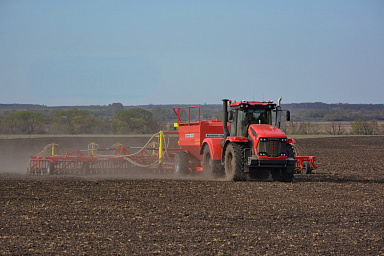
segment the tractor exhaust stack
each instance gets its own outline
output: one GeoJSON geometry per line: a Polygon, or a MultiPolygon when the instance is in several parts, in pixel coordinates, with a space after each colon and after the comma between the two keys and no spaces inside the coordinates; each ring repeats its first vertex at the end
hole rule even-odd
{"type": "Polygon", "coordinates": [[[224,137],[224,141],[229,135],[229,131],[227,126],[228,120],[228,101],[230,100],[226,99],[222,99],[223,103],[223,110],[224,116],[223,125],[224,137]]]}

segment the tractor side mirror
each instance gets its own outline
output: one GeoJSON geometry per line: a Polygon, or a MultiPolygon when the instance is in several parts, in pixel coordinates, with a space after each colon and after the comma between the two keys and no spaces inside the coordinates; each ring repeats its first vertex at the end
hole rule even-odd
{"type": "Polygon", "coordinates": [[[233,111],[232,110],[228,112],[228,121],[231,122],[233,121],[233,111]]]}
{"type": "Polygon", "coordinates": [[[286,120],[289,121],[290,121],[290,111],[286,111],[286,120]]]}

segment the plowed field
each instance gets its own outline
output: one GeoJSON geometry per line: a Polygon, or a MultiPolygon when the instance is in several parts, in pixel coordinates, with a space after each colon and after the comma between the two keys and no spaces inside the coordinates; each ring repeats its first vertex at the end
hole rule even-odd
{"type": "MultiPolygon", "coordinates": [[[[0,140],[0,255],[61,254],[90,255],[257,255],[384,255],[384,136],[349,137],[308,139],[297,139],[297,153],[317,156],[318,169],[312,174],[296,174],[294,183],[270,182],[238,182],[206,180],[197,175],[181,179],[169,174],[150,173],[111,177],[99,176],[24,176],[29,155],[39,152],[52,139],[16,139],[0,140]]],[[[69,150],[82,148],[93,139],[89,138],[59,138],[55,141],[69,150]]],[[[122,143],[141,145],[146,142],[147,138],[123,138],[122,143]]],[[[113,145],[115,138],[96,138],[100,144],[113,145]]]]}

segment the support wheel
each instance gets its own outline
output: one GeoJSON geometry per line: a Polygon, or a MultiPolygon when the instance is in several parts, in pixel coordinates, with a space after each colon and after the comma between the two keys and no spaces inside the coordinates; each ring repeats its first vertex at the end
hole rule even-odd
{"type": "Polygon", "coordinates": [[[243,146],[234,143],[230,143],[227,147],[225,154],[224,165],[225,163],[225,171],[226,179],[231,180],[237,181],[241,181],[246,180],[246,176],[244,173],[244,150],[243,146]]]}
{"type": "Polygon", "coordinates": [[[177,152],[174,159],[174,166],[175,174],[180,175],[184,175],[188,173],[189,171],[189,154],[184,151],[179,151],[181,152],[177,152]]]}
{"type": "Polygon", "coordinates": [[[224,173],[224,169],[220,162],[220,160],[212,160],[211,155],[210,149],[208,145],[207,144],[204,148],[203,153],[203,167],[204,175],[209,178],[218,178],[223,176],[225,172],[224,173]]]}
{"type": "Polygon", "coordinates": [[[47,169],[47,175],[53,175],[54,173],[54,163],[53,162],[49,162],[47,169]]]}
{"type": "Polygon", "coordinates": [[[311,169],[310,162],[306,161],[305,161],[302,163],[305,168],[306,169],[302,169],[301,172],[303,174],[309,174],[311,173],[311,169]]]}
{"type": "Polygon", "coordinates": [[[90,174],[90,170],[89,163],[87,162],[83,162],[81,169],[80,174],[84,175],[88,175],[90,174]]]}

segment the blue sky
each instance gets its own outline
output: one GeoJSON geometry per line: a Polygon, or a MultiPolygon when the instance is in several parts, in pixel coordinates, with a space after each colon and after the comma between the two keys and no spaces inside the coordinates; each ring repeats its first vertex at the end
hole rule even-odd
{"type": "Polygon", "coordinates": [[[237,100],[277,100],[281,95],[286,103],[308,102],[345,103],[384,103],[384,0],[332,0],[220,1],[149,1],[143,0],[133,1],[77,1],[38,1],[0,0],[0,103],[25,103],[50,105],[106,105],[118,101],[126,105],[155,104],[189,104],[220,103],[222,98],[237,100]]]}

